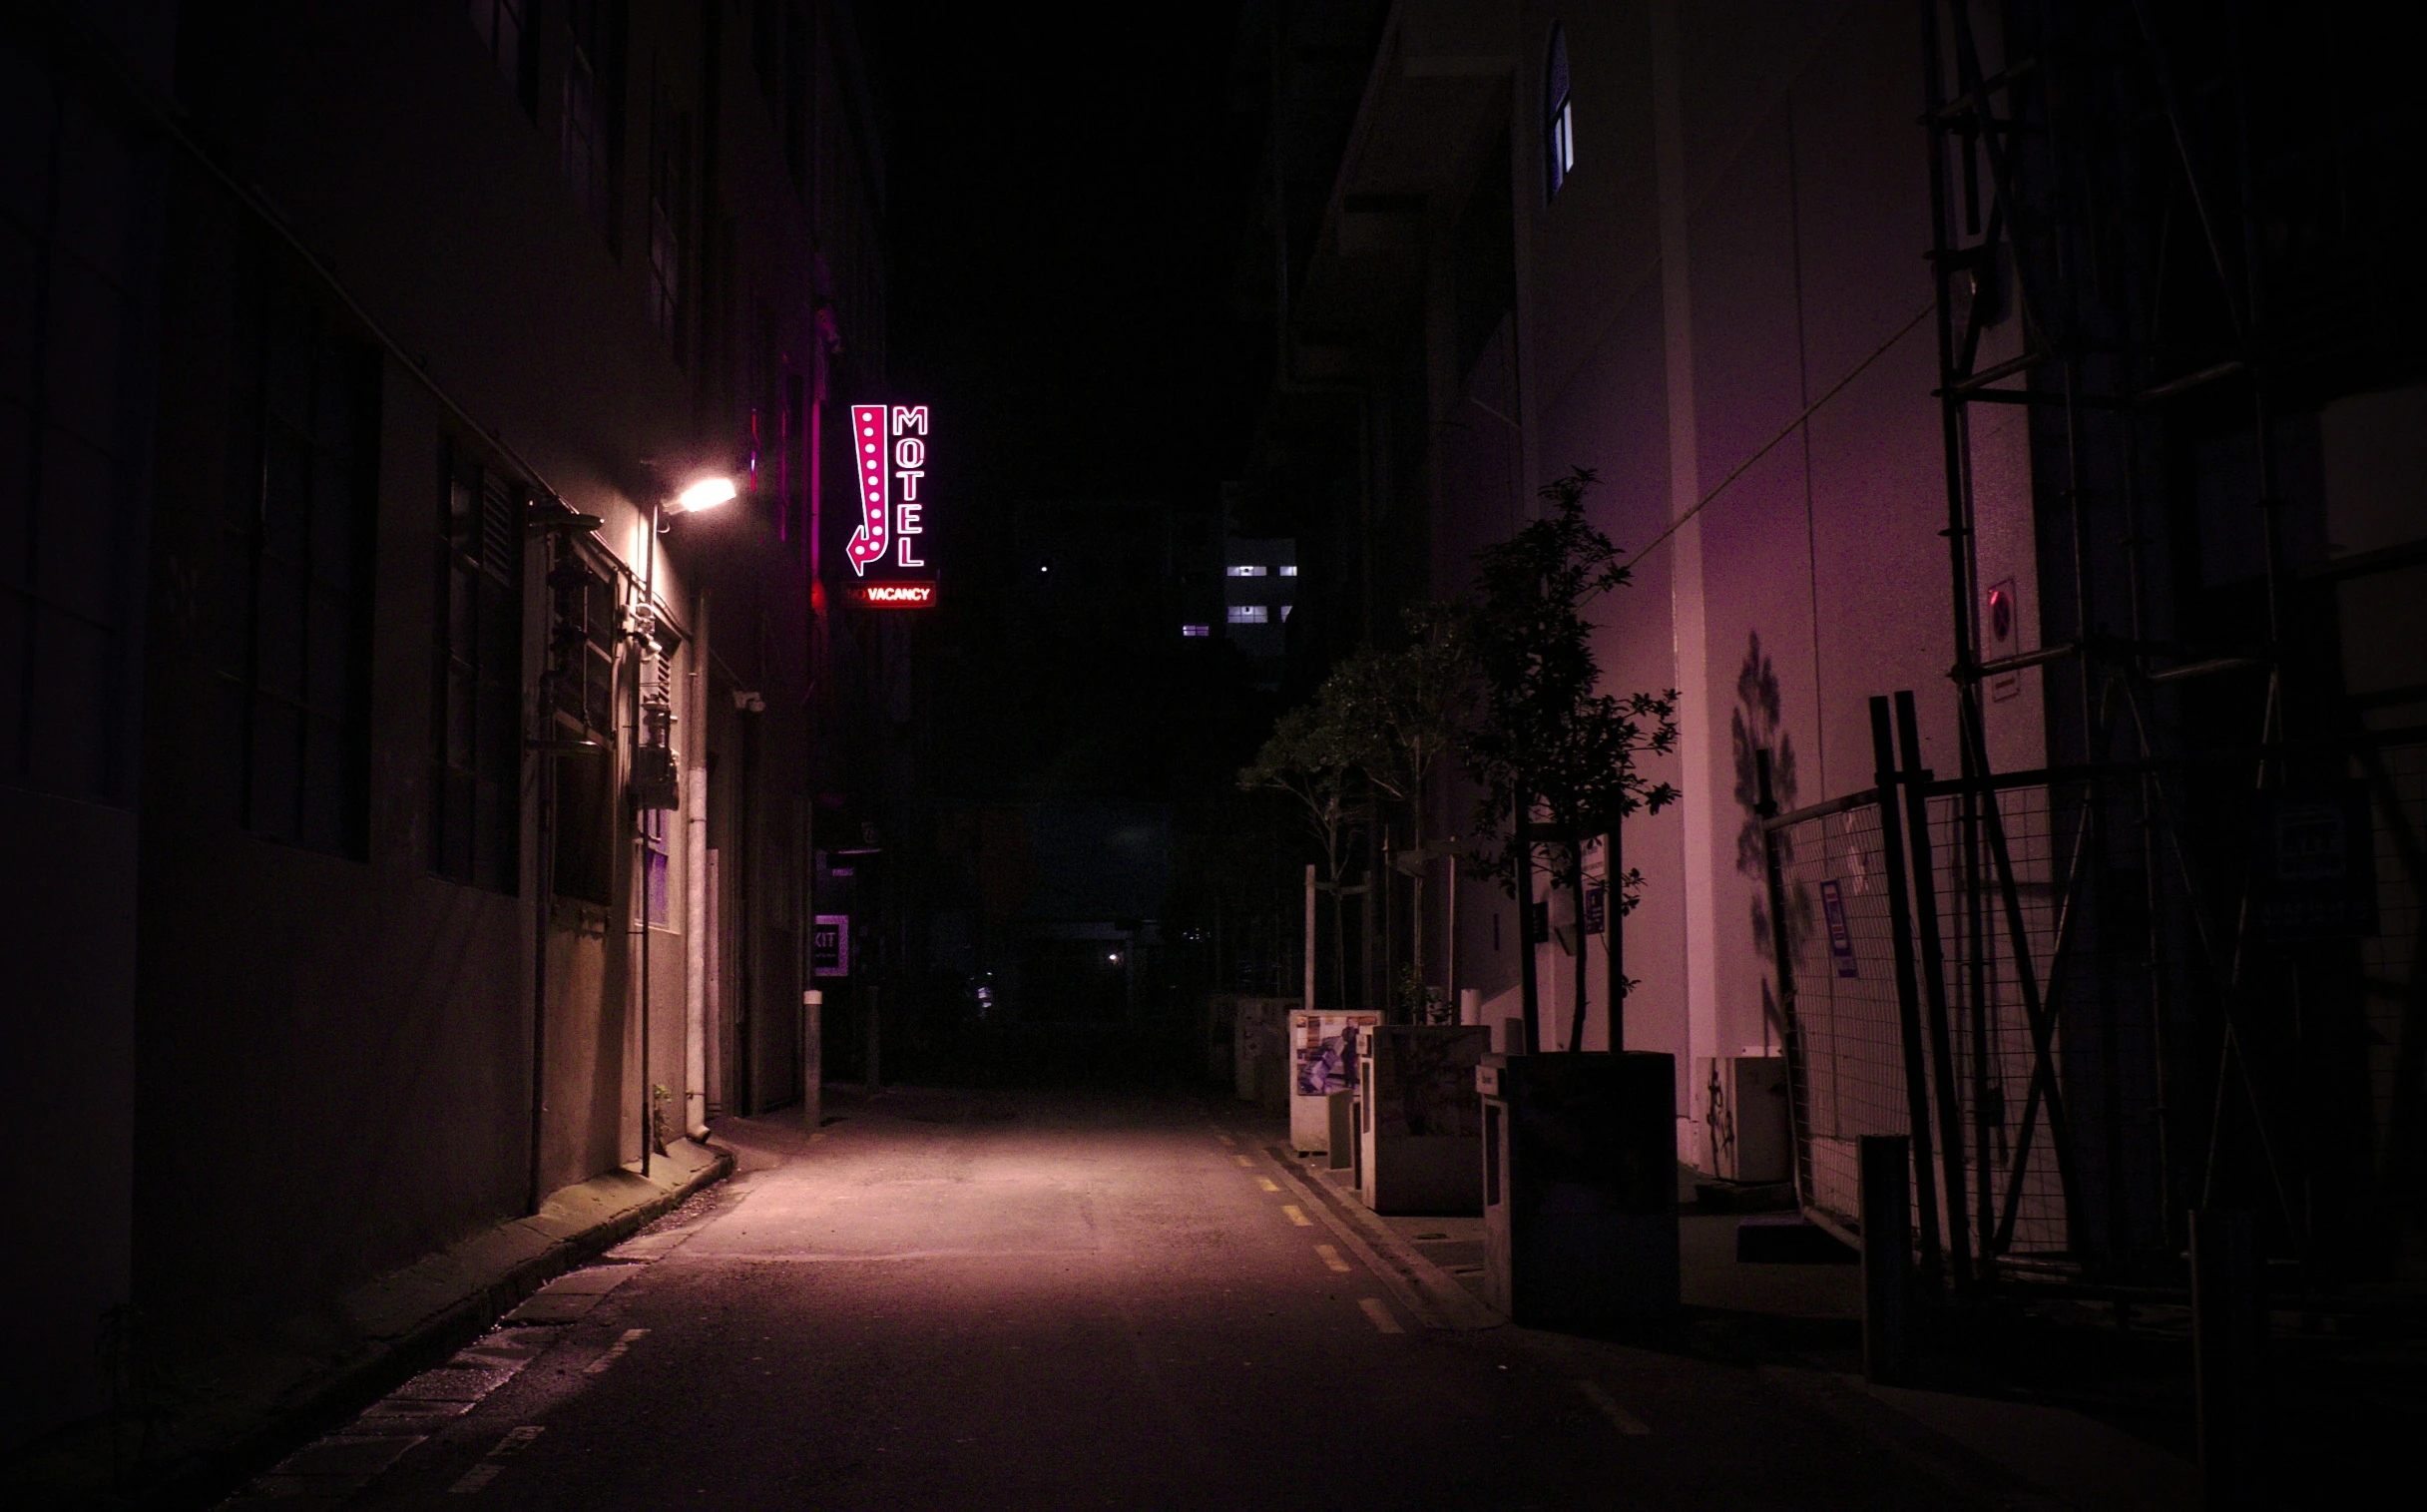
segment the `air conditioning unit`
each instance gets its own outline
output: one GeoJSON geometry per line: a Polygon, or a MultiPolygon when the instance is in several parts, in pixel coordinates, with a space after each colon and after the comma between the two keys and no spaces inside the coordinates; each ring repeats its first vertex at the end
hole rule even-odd
{"type": "Polygon", "coordinates": [[[1712,1174],[1722,1180],[1749,1186],[1782,1183],[1791,1180],[1792,1152],[1787,1080],[1783,1056],[1757,1053],[1701,1060],[1696,1098],[1704,1127],[1701,1133],[1712,1174]]]}

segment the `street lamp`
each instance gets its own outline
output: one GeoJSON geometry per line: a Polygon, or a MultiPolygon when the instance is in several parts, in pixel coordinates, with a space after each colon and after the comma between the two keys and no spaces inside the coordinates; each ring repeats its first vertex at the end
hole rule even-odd
{"type": "MultiPolygon", "coordinates": [[[[636,899],[641,943],[639,1049],[642,1175],[649,1176],[655,1136],[655,1110],[650,1073],[652,999],[650,869],[646,858],[647,838],[645,829],[636,835],[638,871],[636,899]]],[[[724,474],[706,474],[695,479],[671,499],[653,498],[643,581],[642,607],[649,641],[656,640],[655,566],[658,536],[666,527],[665,516],[703,512],[734,499],[738,491],[733,479],[724,474]]],[[[639,771],[643,738],[641,669],[636,665],[633,682],[632,737],[635,771],[639,771]]],[[[636,812],[636,826],[646,821],[636,812]]]]}

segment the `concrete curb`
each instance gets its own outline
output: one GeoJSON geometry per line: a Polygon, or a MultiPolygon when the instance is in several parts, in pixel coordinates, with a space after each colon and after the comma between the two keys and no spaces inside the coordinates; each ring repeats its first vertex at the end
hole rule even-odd
{"type": "Polygon", "coordinates": [[[1375,1215],[1342,1199],[1279,1144],[1264,1144],[1261,1151],[1313,1200],[1314,1214],[1379,1277],[1426,1328],[1468,1331],[1505,1325],[1506,1319],[1473,1297],[1463,1285],[1419,1253],[1375,1215]]]}
{"type": "Polygon", "coordinates": [[[250,1426],[191,1451],[128,1501],[134,1506],[168,1508],[207,1504],[347,1419],[420,1371],[439,1364],[548,1282],[597,1257],[733,1172],[733,1152],[682,1140],[654,1161],[650,1178],[619,1170],[561,1190],[547,1200],[539,1214],[502,1224],[368,1283],[340,1299],[340,1310],[364,1341],[341,1362],[277,1396],[250,1426]]]}

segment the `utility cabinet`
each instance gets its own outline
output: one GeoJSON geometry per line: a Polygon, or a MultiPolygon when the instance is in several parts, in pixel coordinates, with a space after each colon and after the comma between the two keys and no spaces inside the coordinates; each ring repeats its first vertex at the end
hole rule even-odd
{"type": "Polygon", "coordinates": [[[1482,1109],[1486,1301],[1518,1324],[1585,1332],[1627,1332],[1673,1319],[1681,1305],[1674,1057],[1646,1051],[1483,1055],[1475,1076],[1482,1109]]]}

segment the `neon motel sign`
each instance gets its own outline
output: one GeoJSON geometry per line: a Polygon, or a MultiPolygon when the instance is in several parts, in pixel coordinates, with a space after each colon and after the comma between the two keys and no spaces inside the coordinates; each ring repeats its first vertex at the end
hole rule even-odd
{"type": "Polygon", "coordinates": [[[860,519],[844,553],[857,581],[848,589],[851,600],[869,608],[920,608],[935,604],[936,577],[924,553],[926,501],[920,497],[928,454],[929,410],[927,405],[851,405],[853,447],[861,509],[860,519]]]}

